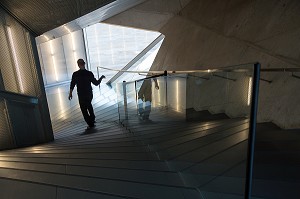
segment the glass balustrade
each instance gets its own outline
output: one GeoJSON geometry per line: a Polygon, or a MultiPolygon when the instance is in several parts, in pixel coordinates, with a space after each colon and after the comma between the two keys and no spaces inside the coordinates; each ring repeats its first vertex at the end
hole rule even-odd
{"type": "Polygon", "coordinates": [[[146,135],[148,130],[156,131],[164,135],[167,140],[154,138],[155,142],[147,144],[149,148],[155,150],[160,160],[166,161],[171,171],[175,171],[179,173],[184,185],[197,188],[205,198],[216,198],[218,193],[240,196],[248,195],[252,183],[253,145],[254,141],[251,136],[255,135],[255,130],[257,103],[257,93],[259,73],[259,65],[247,64],[227,68],[192,71],[178,71],[154,77],[149,76],[140,80],[129,82],[124,82],[116,84],[118,98],[119,116],[120,122],[134,133],[140,135],[139,141],[143,142],[142,137],[146,135]],[[134,132],[136,125],[144,126],[146,132],[134,132]],[[255,67],[258,75],[254,75],[255,67]],[[249,145],[249,135],[252,143],[249,145]]]}

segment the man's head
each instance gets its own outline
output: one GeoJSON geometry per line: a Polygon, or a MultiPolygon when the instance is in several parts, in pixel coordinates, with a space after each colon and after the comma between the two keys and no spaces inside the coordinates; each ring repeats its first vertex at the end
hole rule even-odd
{"type": "Polygon", "coordinates": [[[81,69],[85,69],[85,63],[83,59],[78,59],[77,62],[79,68],[81,69]]]}

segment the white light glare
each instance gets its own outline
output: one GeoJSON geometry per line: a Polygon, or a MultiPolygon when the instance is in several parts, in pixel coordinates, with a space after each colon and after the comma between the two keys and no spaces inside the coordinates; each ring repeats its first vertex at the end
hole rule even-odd
{"type": "Polygon", "coordinates": [[[58,77],[56,65],[54,54],[54,50],[53,46],[52,41],[48,41],[50,42],[50,50],[53,64],[55,75],[56,80],[58,83],[58,77]]]}
{"type": "MultiPolygon", "coordinates": [[[[74,58],[75,63],[77,63],[77,55],[75,49],[75,43],[73,34],[69,28],[65,25],[63,27],[68,31],[71,37],[72,46],[72,50],[74,58]]],[[[76,66],[76,65],[77,64],[73,65],[76,66]]],[[[76,67],[75,67],[76,69],[78,68],[76,67]]]]}
{"type": "Polygon", "coordinates": [[[176,80],[176,92],[177,90],[176,95],[176,108],[179,113],[179,80],[176,80]]]}
{"type": "Polygon", "coordinates": [[[47,39],[48,41],[49,39],[50,38],[45,35],[42,36],[47,39]]]}
{"type": "Polygon", "coordinates": [[[247,105],[249,106],[251,101],[252,91],[252,77],[249,77],[248,88],[248,96],[247,105]]]}
{"type": "Polygon", "coordinates": [[[63,25],[64,28],[70,33],[71,33],[70,29],[65,25],[63,25]]]}
{"type": "Polygon", "coordinates": [[[17,75],[18,79],[21,92],[24,93],[24,89],[21,77],[20,68],[18,60],[16,53],[16,51],[14,41],[12,37],[12,34],[11,29],[12,28],[8,27],[7,28],[9,39],[11,46],[13,57],[13,58],[16,68],[17,75]]]}
{"type": "Polygon", "coordinates": [[[62,118],[65,119],[65,115],[63,110],[64,110],[63,100],[62,99],[61,92],[60,88],[57,88],[58,96],[61,110],[63,113],[62,118]]]}

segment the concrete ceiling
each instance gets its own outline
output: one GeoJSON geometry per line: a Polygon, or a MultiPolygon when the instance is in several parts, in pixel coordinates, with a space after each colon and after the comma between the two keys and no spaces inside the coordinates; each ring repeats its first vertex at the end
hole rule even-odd
{"type": "Polygon", "coordinates": [[[17,18],[20,21],[30,30],[37,36],[62,25],[73,20],[91,12],[100,8],[116,0],[25,0],[22,1],[18,0],[0,0],[0,6],[17,18]]]}

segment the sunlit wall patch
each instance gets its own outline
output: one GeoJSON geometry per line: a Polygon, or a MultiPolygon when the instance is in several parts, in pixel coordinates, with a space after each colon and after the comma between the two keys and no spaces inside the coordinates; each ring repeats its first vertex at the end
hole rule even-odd
{"type": "MultiPolygon", "coordinates": [[[[70,29],[65,25],[63,27],[68,31],[71,37],[71,42],[73,55],[75,64],[74,66],[76,66],[76,65],[78,58],[77,56],[75,43],[74,36],[70,29]]],[[[78,67],[74,68],[77,69],[77,68],[78,67]]]]}
{"type": "Polygon", "coordinates": [[[52,44],[53,41],[49,41],[50,43],[49,42],[50,47],[50,51],[52,59],[54,70],[55,74],[55,78],[58,83],[58,76],[56,64],[54,54],[53,42],[52,44]]]}

